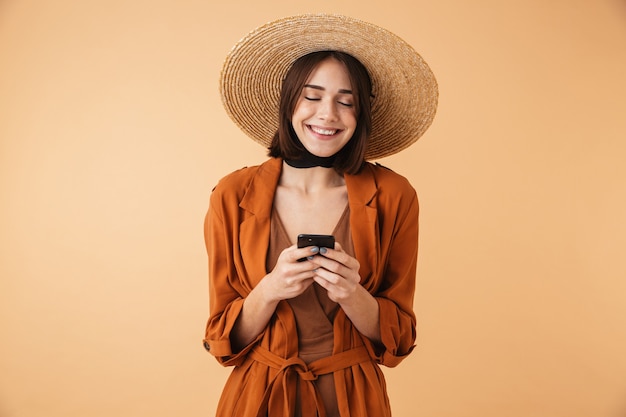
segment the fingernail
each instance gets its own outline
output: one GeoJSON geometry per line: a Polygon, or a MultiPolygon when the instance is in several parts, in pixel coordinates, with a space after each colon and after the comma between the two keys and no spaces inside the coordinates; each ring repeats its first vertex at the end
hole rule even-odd
{"type": "Polygon", "coordinates": [[[314,258],[314,256],[308,256],[307,259],[309,260],[313,260],[314,258]]]}
{"type": "Polygon", "coordinates": [[[319,251],[322,255],[323,254],[327,253],[327,249],[324,247],[323,247],[319,249],[319,251]]]}
{"type": "Polygon", "coordinates": [[[311,252],[316,253],[318,253],[320,250],[320,248],[316,246],[315,246],[311,248],[311,252]]]}

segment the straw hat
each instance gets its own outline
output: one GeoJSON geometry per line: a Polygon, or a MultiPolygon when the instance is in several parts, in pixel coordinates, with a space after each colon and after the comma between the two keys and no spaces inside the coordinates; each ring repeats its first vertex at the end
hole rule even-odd
{"type": "Polygon", "coordinates": [[[436,80],[428,65],[412,47],[393,33],[372,24],[345,16],[328,14],[306,14],[280,19],[266,24],[254,30],[235,45],[226,58],[221,74],[220,87],[223,103],[228,114],[247,135],[267,148],[278,128],[278,112],[280,92],[282,81],[294,61],[308,53],[325,50],[335,50],[347,53],[358,59],[369,72],[373,87],[372,112],[372,131],[365,156],[368,161],[397,153],[417,141],[430,125],[436,112],[438,93],[436,80]]]}

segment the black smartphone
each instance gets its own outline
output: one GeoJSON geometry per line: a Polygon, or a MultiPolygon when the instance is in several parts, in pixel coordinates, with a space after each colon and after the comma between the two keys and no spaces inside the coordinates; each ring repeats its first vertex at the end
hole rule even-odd
{"type": "Polygon", "coordinates": [[[297,240],[297,244],[298,248],[313,246],[324,247],[334,249],[335,241],[334,236],[330,235],[308,234],[299,234],[297,240]]]}
{"type": "MultiPolygon", "coordinates": [[[[335,241],[334,236],[330,235],[308,234],[299,234],[297,240],[297,244],[298,248],[302,248],[310,246],[325,247],[330,248],[334,248],[335,241]]],[[[306,258],[298,259],[299,263],[307,259],[306,258]]]]}

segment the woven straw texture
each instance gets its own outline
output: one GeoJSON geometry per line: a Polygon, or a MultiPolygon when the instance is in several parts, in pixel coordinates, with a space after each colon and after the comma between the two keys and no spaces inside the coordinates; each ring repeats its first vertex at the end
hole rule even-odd
{"type": "Polygon", "coordinates": [[[251,32],[234,46],[226,58],[221,74],[220,88],[223,104],[229,116],[247,135],[264,146],[269,146],[278,126],[279,97],[282,80],[293,62],[302,56],[312,52],[324,50],[335,50],[349,53],[363,63],[370,75],[373,84],[372,115],[372,132],[365,157],[368,161],[397,153],[417,141],[431,124],[437,108],[438,92],[436,80],[428,65],[412,47],[393,33],[372,24],[344,16],[323,14],[308,14],[284,18],[268,23],[251,32]]]}

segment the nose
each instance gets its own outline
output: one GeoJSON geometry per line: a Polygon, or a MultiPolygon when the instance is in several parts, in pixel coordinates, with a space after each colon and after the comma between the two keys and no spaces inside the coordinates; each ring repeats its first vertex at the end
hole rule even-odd
{"type": "Polygon", "coordinates": [[[318,116],[321,120],[330,121],[336,121],[338,118],[338,113],[337,104],[332,100],[321,100],[318,112],[318,116]]]}

